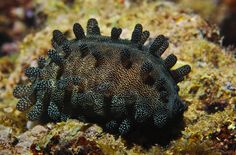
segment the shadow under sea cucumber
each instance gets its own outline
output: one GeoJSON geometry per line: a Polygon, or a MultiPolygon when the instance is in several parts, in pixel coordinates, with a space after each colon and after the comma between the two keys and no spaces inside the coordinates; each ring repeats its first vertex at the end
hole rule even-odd
{"type": "Polygon", "coordinates": [[[88,122],[96,123],[104,127],[107,131],[116,133],[124,136],[136,131],[138,129],[142,129],[146,131],[155,129],[156,131],[168,128],[175,122],[182,121],[183,112],[187,109],[187,105],[182,101],[178,95],[179,88],[176,83],[181,82],[191,69],[188,64],[174,70],[170,69],[177,63],[177,58],[174,54],[170,54],[165,60],[160,57],[169,46],[168,39],[163,35],[157,36],[150,46],[144,45],[149,36],[149,32],[143,29],[142,24],[136,24],[132,33],[131,40],[119,38],[123,29],[114,27],[111,31],[111,36],[102,36],[96,19],[92,18],[87,21],[87,30],[86,35],[80,23],[74,23],[73,30],[76,39],[68,40],[60,30],[53,30],[52,44],[53,48],[48,51],[48,58],[40,57],[38,60],[38,67],[30,67],[25,69],[25,74],[29,80],[28,84],[17,85],[12,94],[20,100],[15,107],[20,111],[27,112],[27,116],[29,120],[46,122],[53,121],[63,121],[69,118],[79,119],[88,122]]]}

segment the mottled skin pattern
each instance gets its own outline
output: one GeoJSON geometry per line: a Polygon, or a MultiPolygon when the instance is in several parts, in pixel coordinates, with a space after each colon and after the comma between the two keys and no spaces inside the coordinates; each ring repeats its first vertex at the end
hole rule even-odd
{"type": "Polygon", "coordinates": [[[25,70],[25,74],[29,77],[30,82],[26,85],[18,85],[14,90],[13,95],[20,99],[17,105],[18,110],[28,112],[28,119],[34,121],[38,120],[43,121],[62,121],[71,118],[75,118],[86,121],[98,123],[103,126],[108,130],[124,135],[133,130],[138,126],[147,126],[153,128],[163,128],[180,116],[187,108],[186,104],[182,102],[178,95],[178,88],[177,83],[183,80],[183,77],[190,72],[190,66],[186,65],[174,70],[170,70],[172,66],[176,63],[177,59],[173,54],[169,55],[164,61],[160,56],[168,47],[168,39],[162,35],[157,36],[157,37],[150,46],[143,45],[149,36],[149,31],[143,31],[141,23],[136,25],[132,34],[131,40],[120,39],[119,37],[122,31],[120,28],[113,28],[111,32],[111,37],[101,36],[97,21],[94,19],[89,19],[87,26],[87,31],[86,36],[80,24],[74,24],[73,30],[76,38],[72,40],[68,40],[58,29],[53,32],[52,44],[54,48],[49,50],[47,59],[40,57],[38,61],[38,67],[30,67],[25,70]]]}

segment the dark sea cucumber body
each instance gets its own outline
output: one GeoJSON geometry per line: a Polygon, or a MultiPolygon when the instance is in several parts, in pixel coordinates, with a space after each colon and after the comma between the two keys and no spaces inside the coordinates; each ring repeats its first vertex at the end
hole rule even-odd
{"type": "Polygon", "coordinates": [[[25,74],[29,77],[29,83],[22,85],[18,85],[13,92],[14,96],[20,99],[17,105],[18,110],[28,112],[28,119],[33,121],[37,120],[46,121],[62,121],[71,118],[75,118],[86,121],[100,124],[108,130],[124,135],[136,128],[136,126],[146,126],[158,128],[163,128],[178,117],[182,115],[187,108],[186,104],[182,102],[178,94],[179,89],[177,83],[183,80],[183,77],[190,72],[190,65],[185,65],[175,70],[171,70],[178,59],[172,54],[168,56],[164,61],[160,56],[168,47],[168,40],[164,35],[159,35],[150,46],[143,45],[149,36],[149,31],[144,31],[141,24],[136,25],[132,34],[131,40],[120,39],[120,35],[122,31],[119,27],[111,29],[111,37],[101,35],[97,21],[94,19],[88,19],[87,30],[86,36],[81,25],[76,23],[73,28],[76,38],[72,40],[68,40],[59,30],[54,30],[53,35],[52,44],[54,48],[49,50],[47,59],[40,57],[38,63],[38,67],[30,67],[25,70],[25,74]]]}

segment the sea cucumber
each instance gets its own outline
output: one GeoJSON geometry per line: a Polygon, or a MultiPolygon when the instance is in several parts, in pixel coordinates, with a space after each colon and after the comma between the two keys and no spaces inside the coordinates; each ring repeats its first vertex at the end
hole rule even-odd
{"type": "Polygon", "coordinates": [[[138,126],[144,126],[158,128],[163,128],[183,114],[188,107],[180,98],[178,94],[179,88],[176,83],[181,82],[191,69],[188,64],[174,70],[170,69],[176,64],[177,58],[174,54],[170,54],[165,60],[160,57],[169,46],[168,38],[163,35],[159,35],[150,45],[144,45],[149,36],[149,31],[143,31],[142,24],[136,24],[132,33],[131,40],[119,38],[123,29],[114,27],[111,31],[111,36],[102,36],[96,19],[92,18],[87,21],[87,30],[86,35],[80,23],[74,23],[73,30],[76,39],[68,40],[60,30],[53,30],[52,44],[53,48],[48,51],[48,58],[40,57],[38,60],[38,67],[29,67],[25,69],[25,74],[30,81],[25,84],[20,84],[14,89],[13,94],[19,101],[15,107],[20,111],[25,111],[29,120],[34,121],[63,121],[69,118],[73,118],[95,123],[99,124],[108,130],[124,135],[130,132],[138,126]]]}

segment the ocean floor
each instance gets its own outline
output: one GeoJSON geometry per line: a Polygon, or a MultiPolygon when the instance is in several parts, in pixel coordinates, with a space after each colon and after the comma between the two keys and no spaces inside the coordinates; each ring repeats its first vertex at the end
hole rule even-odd
{"type": "Polygon", "coordinates": [[[0,154],[76,154],[132,154],[206,154],[236,154],[236,60],[233,55],[233,51],[222,47],[217,27],[210,25],[200,16],[171,2],[161,2],[123,3],[123,1],[87,0],[86,1],[78,0],[71,1],[69,0],[60,1],[34,0],[38,13],[45,18],[40,27],[26,36],[20,44],[20,50],[19,52],[0,59],[0,154]],[[69,38],[73,38],[72,27],[75,22],[80,22],[84,28],[87,21],[91,17],[96,18],[99,23],[102,35],[109,35],[112,27],[115,26],[123,28],[122,38],[130,38],[133,28],[136,23],[141,23],[145,29],[150,31],[151,37],[150,41],[158,35],[163,34],[169,38],[170,45],[163,57],[167,57],[167,54],[174,53],[178,58],[178,62],[175,67],[181,66],[188,63],[192,68],[191,72],[185,80],[179,84],[181,97],[188,105],[188,109],[184,114],[184,119],[185,125],[179,136],[171,138],[164,146],[159,143],[149,145],[148,147],[134,143],[130,144],[125,138],[107,133],[103,132],[102,128],[95,124],[85,123],[71,119],[65,122],[43,124],[39,124],[35,122],[27,122],[25,114],[20,112],[15,108],[17,101],[12,94],[13,89],[17,84],[25,80],[24,69],[30,65],[35,65],[37,57],[47,54],[47,50],[51,47],[52,30],[58,29],[66,33],[69,38]]]}

